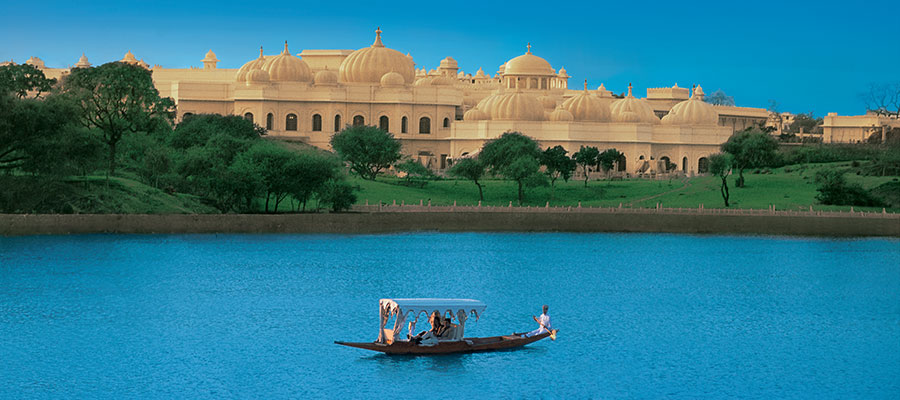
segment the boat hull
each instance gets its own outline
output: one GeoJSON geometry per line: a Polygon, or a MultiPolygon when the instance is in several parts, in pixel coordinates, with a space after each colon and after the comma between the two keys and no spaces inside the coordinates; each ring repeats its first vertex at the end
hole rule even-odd
{"type": "Polygon", "coordinates": [[[370,342],[350,342],[334,341],[335,344],[375,351],[395,355],[424,355],[480,352],[510,349],[520,347],[548,337],[551,333],[547,332],[530,337],[523,337],[516,335],[510,335],[474,338],[465,338],[461,341],[441,342],[432,346],[425,346],[405,341],[399,341],[389,344],[370,342]]]}

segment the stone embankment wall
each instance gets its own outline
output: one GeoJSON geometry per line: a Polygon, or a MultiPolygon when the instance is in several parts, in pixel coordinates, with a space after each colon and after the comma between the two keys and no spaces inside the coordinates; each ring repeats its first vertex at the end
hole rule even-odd
{"type": "Polygon", "coordinates": [[[87,233],[339,233],[343,234],[424,231],[457,232],[636,232],[708,234],[750,234],[816,236],[887,236],[900,237],[900,215],[817,215],[813,213],[731,215],[727,214],[636,211],[594,212],[556,211],[511,209],[490,211],[486,210],[380,211],[331,214],[227,215],[22,215],[0,214],[0,235],[82,234],[87,233]]]}

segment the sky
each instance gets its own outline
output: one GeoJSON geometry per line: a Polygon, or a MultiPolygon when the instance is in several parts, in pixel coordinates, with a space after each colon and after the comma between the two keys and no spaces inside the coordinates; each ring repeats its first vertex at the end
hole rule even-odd
{"type": "Polygon", "coordinates": [[[440,60],[451,55],[465,72],[474,73],[480,67],[492,75],[502,63],[525,52],[527,43],[532,43],[532,53],[548,60],[554,68],[566,67],[570,88],[581,88],[585,78],[591,90],[602,84],[619,94],[632,82],[637,96],[645,96],[647,87],[702,85],[707,94],[721,88],[740,106],[768,108],[773,99],[781,112],[854,115],[866,112],[860,96],[870,85],[900,81],[900,42],[897,38],[900,1],[813,2],[799,1],[704,1],[530,2],[461,2],[289,1],[243,2],[209,1],[47,1],[37,3],[5,1],[0,5],[0,60],[23,62],[32,55],[43,59],[48,67],[67,67],[85,53],[94,65],[120,59],[128,49],[149,64],[173,68],[197,67],[208,49],[217,53],[220,68],[236,68],[258,56],[259,45],[269,54],[279,54],[286,39],[294,55],[305,49],[357,49],[371,45],[376,27],[381,27],[385,46],[413,55],[418,68],[436,68],[440,60]]]}

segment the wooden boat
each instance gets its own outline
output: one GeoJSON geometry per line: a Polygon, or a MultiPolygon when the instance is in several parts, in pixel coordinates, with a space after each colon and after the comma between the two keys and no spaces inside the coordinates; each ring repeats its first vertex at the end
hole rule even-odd
{"type": "Polygon", "coordinates": [[[551,336],[549,331],[529,337],[516,333],[508,335],[485,337],[463,337],[466,322],[469,315],[473,315],[478,319],[486,307],[481,301],[469,299],[380,299],[381,328],[378,339],[373,342],[354,342],[334,341],[335,344],[396,355],[425,355],[480,352],[518,348],[551,336]],[[442,335],[421,343],[410,338],[420,315],[433,315],[439,313],[456,317],[456,323],[451,325],[442,335]],[[391,317],[395,318],[393,329],[384,329],[385,325],[391,317]],[[409,335],[402,335],[404,324],[409,319],[408,328],[409,335]]]}

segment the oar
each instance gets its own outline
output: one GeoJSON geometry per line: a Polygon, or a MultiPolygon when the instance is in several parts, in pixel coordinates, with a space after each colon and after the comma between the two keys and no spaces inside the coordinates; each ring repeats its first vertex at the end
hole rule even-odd
{"type": "Polygon", "coordinates": [[[556,340],[556,335],[558,331],[558,329],[550,329],[541,322],[537,317],[533,316],[534,320],[539,323],[539,325],[550,332],[550,336],[551,340],[556,340]]]}

